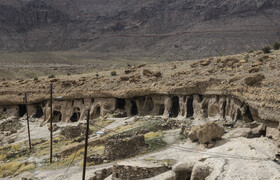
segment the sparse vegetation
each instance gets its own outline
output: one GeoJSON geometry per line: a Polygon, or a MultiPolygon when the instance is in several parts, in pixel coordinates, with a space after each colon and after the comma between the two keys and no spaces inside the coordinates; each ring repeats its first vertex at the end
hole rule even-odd
{"type": "Polygon", "coordinates": [[[248,53],[253,53],[255,51],[252,49],[248,51],[250,52],[248,53]]]}
{"type": "Polygon", "coordinates": [[[273,45],[273,49],[275,50],[279,50],[280,48],[280,43],[276,41],[273,45]]]}
{"type": "Polygon", "coordinates": [[[6,177],[9,176],[15,176],[19,174],[24,171],[31,170],[35,168],[35,165],[32,163],[24,162],[26,163],[17,162],[17,161],[15,162],[10,162],[3,164],[0,165],[0,178],[6,177]]]}
{"type": "Polygon", "coordinates": [[[262,49],[264,53],[267,53],[265,54],[270,53],[271,53],[271,47],[267,46],[262,49]]]}
{"type": "Polygon", "coordinates": [[[36,77],[32,80],[37,81],[38,81],[38,77],[36,77]]]}
{"type": "Polygon", "coordinates": [[[163,137],[159,137],[157,138],[150,139],[146,141],[145,140],[146,146],[146,152],[150,152],[158,150],[163,148],[166,147],[167,143],[161,138],[163,137]]]}
{"type": "Polygon", "coordinates": [[[48,78],[50,79],[55,78],[55,75],[51,74],[53,75],[49,75],[48,78]]]}
{"type": "Polygon", "coordinates": [[[111,76],[116,76],[117,74],[117,72],[116,71],[112,71],[111,74],[111,76]]]}

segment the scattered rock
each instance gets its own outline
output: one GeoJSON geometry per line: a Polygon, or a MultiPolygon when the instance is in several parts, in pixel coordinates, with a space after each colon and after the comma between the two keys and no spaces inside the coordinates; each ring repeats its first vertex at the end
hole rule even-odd
{"type": "Polygon", "coordinates": [[[126,117],[127,115],[126,111],[121,109],[118,109],[114,112],[113,117],[119,118],[122,117],[126,117]]]}
{"type": "Polygon", "coordinates": [[[8,141],[8,144],[14,143],[16,141],[13,139],[8,139],[7,143],[8,141]]]}
{"type": "Polygon", "coordinates": [[[162,75],[160,71],[158,71],[154,72],[148,69],[143,69],[143,75],[147,77],[161,77],[162,75]]]}
{"type": "MultiPolygon", "coordinates": [[[[59,128],[57,125],[58,124],[53,124],[52,129],[53,132],[57,131],[59,128]]],[[[49,132],[51,129],[50,128],[50,124],[48,124],[48,128],[49,132]]]]}
{"type": "Polygon", "coordinates": [[[244,79],[245,84],[249,85],[247,86],[252,86],[259,85],[262,81],[263,80],[265,79],[265,76],[261,74],[257,74],[252,76],[251,76],[244,79]]]}
{"type": "Polygon", "coordinates": [[[211,60],[207,60],[209,59],[202,61],[200,62],[201,66],[208,66],[211,62],[211,60]]]}
{"type": "Polygon", "coordinates": [[[106,158],[103,156],[98,155],[100,154],[92,154],[94,155],[90,155],[87,159],[87,162],[90,163],[94,163],[94,165],[97,165],[103,163],[103,162],[106,158]]]}
{"type": "Polygon", "coordinates": [[[203,144],[212,140],[220,138],[224,135],[224,129],[218,125],[214,122],[210,122],[203,125],[192,127],[188,134],[188,136],[192,141],[196,141],[197,140],[201,143],[203,144]]]}
{"type": "Polygon", "coordinates": [[[81,123],[79,123],[78,126],[67,126],[63,128],[64,136],[68,139],[73,139],[85,134],[85,129],[86,131],[85,125],[81,123]]]}
{"type": "Polygon", "coordinates": [[[126,69],[124,72],[125,74],[129,74],[136,71],[137,70],[131,69],[126,69]]]}

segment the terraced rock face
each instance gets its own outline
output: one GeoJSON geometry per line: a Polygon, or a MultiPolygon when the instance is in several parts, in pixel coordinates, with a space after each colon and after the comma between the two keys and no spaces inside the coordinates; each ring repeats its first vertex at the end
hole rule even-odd
{"type": "Polygon", "coordinates": [[[197,119],[214,118],[229,120],[244,120],[245,122],[260,121],[270,127],[277,128],[279,125],[279,116],[280,100],[278,95],[280,90],[279,73],[280,64],[279,63],[280,51],[275,51],[270,54],[264,54],[260,51],[253,53],[246,53],[234,56],[220,57],[216,57],[193,61],[168,63],[157,65],[140,65],[117,70],[116,75],[112,76],[110,71],[100,72],[98,77],[94,74],[80,75],[49,79],[11,81],[1,82],[0,98],[1,112],[10,116],[23,116],[28,109],[30,115],[44,117],[46,121],[50,118],[49,97],[49,87],[52,82],[54,89],[54,95],[55,99],[52,113],[56,121],[71,122],[76,122],[85,118],[86,110],[90,108],[90,116],[94,118],[108,114],[112,114],[117,111],[126,116],[137,115],[161,115],[168,116],[171,110],[173,117],[189,117],[193,116],[197,119]],[[23,96],[26,91],[28,93],[29,103],[28,108],[24,107],[23,96]]]}
{"type": "Polygon", "coordinates": [[[128,1],[116,0],[103,1],[99,0],[64,0],[60,1],[50,0],[30,0],[26,1],[21,0],[17,1],[0,1],[0,8],[1,19],[0,24],[0,51],[24,51],[69,50],[75,49],[120,54],[133,54],[159,56],[177,58],[190,58],[206,57],[223,54],[231,54],[251,49],[259,49],[265,45],[273,43],[276,39],[280,39],[279,25],[279,0],[240,0],[236,1],[212,0],[208,1],[202,0],[132,0],[128,1]]]}

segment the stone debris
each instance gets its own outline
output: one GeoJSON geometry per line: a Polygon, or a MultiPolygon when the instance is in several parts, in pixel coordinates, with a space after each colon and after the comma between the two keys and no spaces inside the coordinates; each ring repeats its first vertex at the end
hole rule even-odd
{"type": "Polygon", "coordinates": [[[265,78],[265,76],[261,74],[255,74],[257,75],[250,76],[244,79],[244,82],[249,86],[255,86],[260,84],[265,78]]]}
{"type": "Polygon", "coordinates": [[[162,76],[162,73],[159,71],[155,71],[155,72],[148,69],[143,69],[143,75],[147,77],[157,77],[157,78],[162,76]]]}
{"type": "Polygon", "coordinates": [[[85,124],[79,123],[79,124],[75,126],[71,125],[63,127],[63,135],[68,139],[72,139],[76,138],[80,136],[83,136],[85,134],[86,130],[85,124]]]}
{"type": "Polygon", "coordinates": [[[193,141],[198,141],[203,144],[209,142],[209,141],[221,138],[224,134],[224,129],[220,126],[215,123],[215,122],[211,122],[203,125],[197,126],[192,127],[188,134],[188,137],[193,141]]]}

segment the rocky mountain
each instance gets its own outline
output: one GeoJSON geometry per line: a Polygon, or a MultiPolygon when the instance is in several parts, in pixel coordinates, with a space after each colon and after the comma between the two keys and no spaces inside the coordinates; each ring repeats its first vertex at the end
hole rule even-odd
{"type": "Polygon", "coordinates": [[[107,53],[159,56],[169,56],[173,58],[196,58],[224,54],[231,54],[246,51],[250,49],[258,49],[280,39],[280,2],[275,0],[152,0],[39,0],[0,0],[0,51],[42,51],[65,50],[77,50],[107,53]]]}

